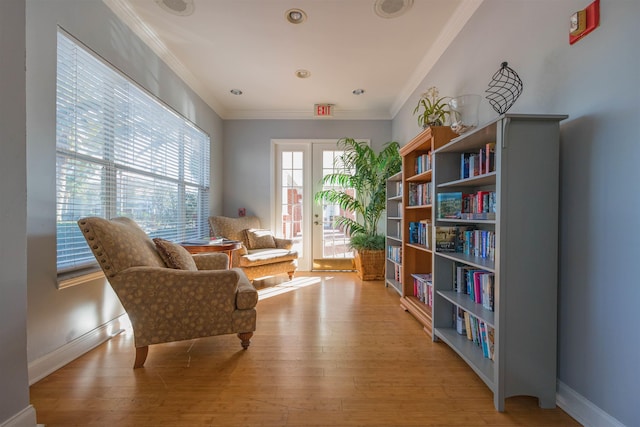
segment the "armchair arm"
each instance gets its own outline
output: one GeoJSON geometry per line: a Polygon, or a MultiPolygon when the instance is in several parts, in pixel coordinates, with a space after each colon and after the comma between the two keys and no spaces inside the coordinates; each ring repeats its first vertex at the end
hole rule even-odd
{"type": "Polygon", "coordinates": [[[111,284],[131,320],[135,334],[135,346],[139,347],[162,342],[175,341],[210,335],[215,332],[226,333],[231,329],[232,319],[236,309],[236,299],[239,277],[239,272],[232,270],[211,270],[197,271],[181,270],[157,267],[130,267],[109,278],[111,284]]]}
{"type": "Polygon", "coordinates": [[[293,240],[289,239],[274,237],[275,243],[276,243],[276,247],[280,249],[285,249],[289,250],[292,248],[293,244],[293,240]]]}
{"type": "Polygon", "coordinates": [[[249,309],[255,307],[258,301],[258,293],[245,274],[239,268],[235,268],[232,270],[238,271],[239,275],[238,285],[236,297],[236,305],[238,309],[249,309]]]}
{"type": "Polygon", "coordinates": [[[229,261],[227,253],[201,253],[199,254],[194,254],[193,258],[197,266],[198,270],[224,270],[228,269],[229,261]]]}
{"type": "Polygon", "coordinates": [[[233,311],[235,296],[238,286],[238,272],[231,270],[203,270],[199,271],[179,270],[171,268],[153,267],[130,267],[120,272],[115,276],[111,278],[111,283],[119,297],[137,303],[149,304],[167,298],[166,302],[175,304],[194,303],[190,299],[196,297],[204,298],[209,305],[217,301],[229,301],[223,305],[215,304],[219,308],[223,307],[233,311]]]}

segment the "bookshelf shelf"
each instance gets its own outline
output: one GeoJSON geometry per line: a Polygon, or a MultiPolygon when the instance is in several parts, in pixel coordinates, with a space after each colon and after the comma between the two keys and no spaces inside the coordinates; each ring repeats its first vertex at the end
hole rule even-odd
{"type": "Polygon", "coordinates": [[[469,365],[491,390],[495,392],[496,386],[495,379],[495,365],[491,360],[484,358],[475,345],[464,337],[457,333],[456,329],[450,328],[440,328],[438,331],[438,337],[449,346],[469,365]]]}
{"type": "Polygon", "coordinates": [[[402,270],[402,219],[403,215],[402,204],[403,197],[402,192],[402,173],[400,172],[388,178],[386,189],[386,244],[387,252],[385,270],[385,286],[392,286],[400,295],[402,290],[402,284],[401,280],[402,270]]]}
{"type": "Polygon", "coordinates": [[[567,117],[560,115],[539,115],[505,114],[486,125],[453,139],[433,152],[434,200],[438,200],[433,209],[434,235],[438,236],[433,257],[433,339],[447,344],[470,366],[493,392],[495,409],[504,411],[505,398],[517,395],[536,396],[541,407],[555,407],[556,382],[558,193],[559,165],[559,122],[567,117]],[[459,193],[463,193],[461,212],[480,212],[467,217],[492,217],[488,219],[437,218],[452,215],[452,206],[461,201],[459,193]],[[489,211],[464,210],[476,201],[478,207],[482,198],[484,210],[489,199],[489,211]],[[444,252],[440,248],[453,248],[457,252],[444,252]],[[476,195],[476,199],[465,199],[465,195],[476,195]]]}
{"type": "Polygon", "coordinates": [[[430,232],[433,224],[433,205],[429,199],[433,200],[433,170],[432,154],[435,149],[443,146],[456,136],[449,127],[442,126],[427,128],[401,148],[400,153],[403,160],[402,173],[403,209],[402,232],[402,246],[403,258],[401,296],[400,303],[401,307],[415,317],[423,326],[425,333],[432,337],[433,323],[432,305],[425,304],[414,294],[414,279],[413,274],[421,274],[432,273],[433,267],[433,245],[430,232]],[[411,236],[410,232],[415,230],[426,233],[416,239],[416,235],[411,236]],[[422,199],[421,205],[412,201],[422,199]],[[410,193],[421,191],[419,195],[410,193]]]}
{"type": "Polygon", "coordinates": [[[487,309],[471,300],[467,295],[462,294],[452,291],[437,291],[437,295],[438,295],[450,302],[456,306],[461,308],[489,324],[490,326],[495,327],[494,312],[487,309]]]}

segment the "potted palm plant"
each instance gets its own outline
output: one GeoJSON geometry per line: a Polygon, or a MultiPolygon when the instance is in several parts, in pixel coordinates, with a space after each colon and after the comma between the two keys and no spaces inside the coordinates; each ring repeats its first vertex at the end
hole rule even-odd
{"type": "Polygon", "coordinates": [[[378,154],[368,144],[349,138],[342,138],[337,145],[345,150],[338,160],[340,164],[340,171],[324,176],[320,183],[324,186],[334,186],[317,192],[314,196],[316,202],[338,205],[343,211],[356,213],[354,218],[339,215],[334,218],[335,224],[350,235],[350,246],[355,252],[355,262],[358,275],[362,280],[380,280],[384,278],[385,236],[378,232],[378,224],[386,208],[386,183],[388,178],[401,170],[402,159],[399,153],[399,144],[395,141],[387,143],[378,154]],[[354,191],[345,191],[350,188],[354,191]]]}

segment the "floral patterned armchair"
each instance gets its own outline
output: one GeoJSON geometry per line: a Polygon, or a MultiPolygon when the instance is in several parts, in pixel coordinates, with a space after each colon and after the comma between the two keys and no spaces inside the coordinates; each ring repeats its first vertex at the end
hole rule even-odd
{"type": "Polygon", "coordinates": [[[209,220],[212,236],[219,236],[242,242],[242,248],[233,252],[232,259],[232,266],[241,268],[250,280],[273,275],[285,273],[292,279],[297,268],[298,253],[292,248],[294,240],[274,237],[270,230],[262,229],[258,217],[250,216],[235,218],[220,216],[210,216],[209,220]]]}
{"type": "Polygon", "coordinates": [[[96,217],[79,219],[78,225],[110,284],[116,293],[129,317],[133,328],[136,351],[134,368],[142,367],[147,357],[149,345],[225,334],[237,333],[243,348],[247,349],[256,326],[257,291],[240,269],[228,269],[228,255],[221,253],[211,253],[191,255],[180,245],[161,239],[151,239],[132,219],[121,217],[109,220],[96,217]]]}

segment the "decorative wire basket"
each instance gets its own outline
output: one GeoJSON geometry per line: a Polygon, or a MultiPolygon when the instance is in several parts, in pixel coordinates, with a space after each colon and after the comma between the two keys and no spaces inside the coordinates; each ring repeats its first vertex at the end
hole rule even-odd
{"type": "Polygon", "coordinates": [[[504,113],[510,109],[522,92],[523,88],[523,84],[517,73],[509,67],[507,62],[503,62],[500,69],[494,74],[487,90],[488,95],[486,96],[494,110],[500,114],[504,113]]]}

